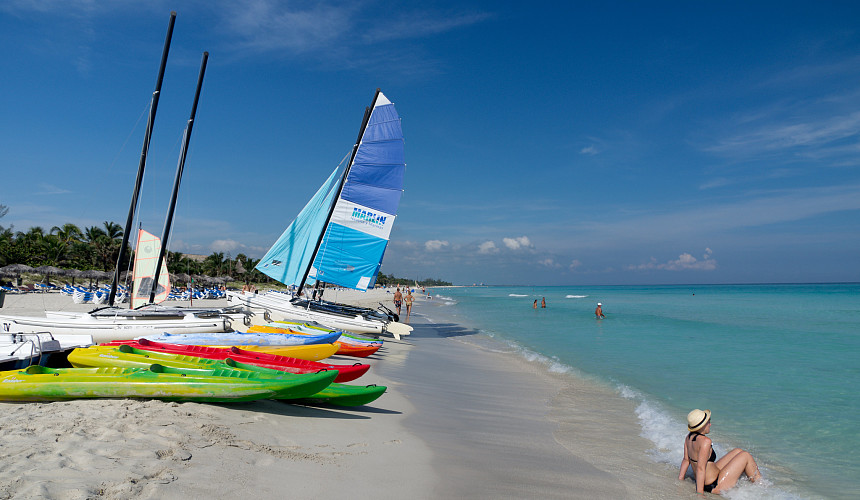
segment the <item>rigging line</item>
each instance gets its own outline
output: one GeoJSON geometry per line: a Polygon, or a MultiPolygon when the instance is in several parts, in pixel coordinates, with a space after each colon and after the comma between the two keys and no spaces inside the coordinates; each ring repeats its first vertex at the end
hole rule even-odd
{"type": "Polygon", "coordinates": [[[107,171],[110,172],[113,168],[118,160],[119,157],[139,125],[144,115],[147,114],[151,104],[151,99],[147,99],[146,104],[139,117],[137,121],[130,132],[128,136],[119,149],[110,165],[108,167],[107,171]]]}

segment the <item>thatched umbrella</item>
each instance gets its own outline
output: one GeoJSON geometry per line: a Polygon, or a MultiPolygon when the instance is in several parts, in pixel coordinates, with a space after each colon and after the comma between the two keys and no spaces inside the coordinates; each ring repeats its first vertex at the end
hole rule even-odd
{"type": "Polygon", "coordinates": [[[16,286],[21,286],[21,273],[28,272],[33,272],[36,270],[34,268],[25,264],[11,264],[0,268],[0,275],[7,276],[15,276],[16,280],[16,286]]]}
{"type": "Polygon", "coordinates": [[[191,276],[185,273],[174,273],[176,274],[171,274],[171,280],[178,283],[187,283],[191,280],[191,276]]]}
{"type": "Polygon", "coordinates": [[[44,282],[47,283],[49,282],[49,278],[51,274],[58,275],[58,276],[67,274],[67,271],[54,266],[49,265],[46,265],[35,268],[35,272],[45,274],[44,282]]]}
{"type": "Polygon", "coordinates": [[[90,279],[90,287],[92,284],[92,280],[95,279],[96,281],[96,286],[98,286],[99,280],[104,279],[111,278],[114,274],[109,272],[104,271],[94,270],[85,270],[80,273],[80,277],[90,279]]]}

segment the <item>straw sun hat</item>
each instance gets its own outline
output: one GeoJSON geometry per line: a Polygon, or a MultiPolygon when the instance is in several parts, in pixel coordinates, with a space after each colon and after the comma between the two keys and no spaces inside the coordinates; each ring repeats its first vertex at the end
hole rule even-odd
{"type": "Polygon", "coordinates": [[[699,430],[706,426],[706,424],[710,421],[711,415],[711,411],[707,409],[705,410],[695,409],[688,414],[687,419],[689,431],[694,432],[699,430]]]}

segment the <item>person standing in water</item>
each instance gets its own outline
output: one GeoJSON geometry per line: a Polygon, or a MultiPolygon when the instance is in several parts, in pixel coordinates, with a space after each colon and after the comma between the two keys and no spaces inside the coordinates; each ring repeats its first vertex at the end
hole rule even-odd
{"type": "Polygon", "coordinates": [[[595,314],[597,319],[601,319],[605,318],[605,316],[602,311],[602,304],[597,302],[597,306],[595,310],[595,314]]]}
{"type": "Polygon", "coordinates": [[[747,452],[738,448],[733,449],[717,461],[716,454],[712,447],[712,440],[705,435],[711,431],[711,414],[710,410],[695,409],[688,414],[687,419],[689,432],[684,441],[683,458],[680,468],[679,480],[683,481],[686,477],[688,467],[692,465],[698,495],[706,492],[718,494],[735,486],[741,475],[746,474],[753,483],[762,477],[753,457],[747,452]]]}
{"type": "Polygon", "coordinates": [[[535,299],[533,304],[533,308],[536,309],[537,309],[537,300],[535,299]]]}
{"type": "Polygon", "coordinates": [[[541,307],[544,308],[546,308],[546,304],[545,297],[542,297],[541,303],[541,307]]]}

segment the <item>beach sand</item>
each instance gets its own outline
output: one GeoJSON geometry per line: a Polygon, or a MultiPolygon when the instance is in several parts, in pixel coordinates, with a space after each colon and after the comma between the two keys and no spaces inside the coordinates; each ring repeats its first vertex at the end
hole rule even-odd
{"type": "MultiPolygon", "coordinates": [[[[272,401],[225,405],[133,400],[85,400],[45,403],[3,403],[0,422],[1,446],[0,498],[223,498],[250,494],[258,498],[522,498],[692,498],[693,485],[676,481],[677,470],[647,460],[648,441],[640,437],[632,403],[587,380],[549,372],[544,365],[527,360],[446,319],[445,308],[418,295],[411,323],[416,330],[399,342],[389,338],[378,353],[364,360],[372,365],[370,372],[351,384],[381,384],[389,389],[380,399],[364,407],[301,406],[272,401]]],[[[46,309],[89,311],[93,305],[73,304],[70,298],[55,293],[8,295],[0,314],[38,314],[46,309]]],[[[371,306],[383,301],[391,308],[391,292],[326,292],[326,299],[371,306]]],[[[225,301],[196,300],[194,306],[225,306],[225,301]]],[[[332,362],[351,363],[357,359],[334,356],[332,362]]]]}

